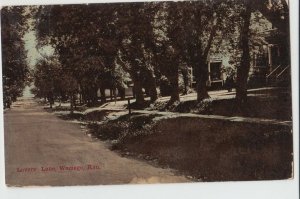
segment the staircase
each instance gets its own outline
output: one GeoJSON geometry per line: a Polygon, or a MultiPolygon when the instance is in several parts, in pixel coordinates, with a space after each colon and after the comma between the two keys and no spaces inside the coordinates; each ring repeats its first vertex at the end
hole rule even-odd
{"type": "Polygon", "coordinates": [[[290,86],[291,78],[291,73],[289,64],[288,66],[286,66],[279,65],[273,69],[270,73],[266,75],[266,84],[269,86],[273,86],[286,87],[290,86]]]}

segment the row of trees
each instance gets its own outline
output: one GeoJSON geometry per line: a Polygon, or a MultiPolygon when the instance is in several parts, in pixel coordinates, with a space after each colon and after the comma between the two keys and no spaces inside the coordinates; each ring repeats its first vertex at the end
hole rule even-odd
{"type": "Polygon", "coordinates": [[[28,24],[25,22],[28,18],[25,11],[25,7],[4,7],[1,11],[1,22],[2,56],[2,70],[3,92],[3,96],[4,108],[9,108],[12,102],[16,100],[21,94],[27,82],[28,78],[29,70],[26,61],[26,53],[23,39],[22,39],[24,35],[28,29],[28,24]]]}
{"type": "MultiPolygon", "coordinates": [[[[106,102],[105,89],[110,88],[114,93],[117,88],[120,96],[124,98],[124,89],[129,81],[133,81],[136,103],[142,105],[144,101],[143,88],[153,101],[158,98],[157,87],[167,83],[170,97],[169,105],[180,100],[179,76],[183,76],[184,85],[187,86],[188,68],[193,68],[196,81],[197,100],[200,101],[208,97],[206,83],[208,78],[207,61],[209,54],[224,51],[238,51],[242,57],[234,60],[234,64],[237,68],[237,98],[240,103],[246,102],[247,92],[247,82],[250,65],[251,39],[253,35],[250,27],[252,22],[251,15],[255,10],[259,10],[281,30],[286,30],[288,22],[288,10],[285,1],[265,0],[204,0],[202,1],[163,2],[128,3],[40,6],[31,8],[35,16],[35,26],[38,43],[37,49],[41,49],[46,45],[51,45],[56,51],[51,57],[45,55],[38,63],[34,72],[35,94],[38,96],[48,98],[51,104],[55,99],[70,100],[73,107],[76,95],[80,93],[80,101],[87,103],[97,103],[97,92],[100,88],[102,102],[106,102]]],[[[26,78],[27,70],[23,62],[16,67],[23,67],[22,77],[26,78]]],[[[18,44],[22,45],[22,31],[18,31],[18,44]]],[[[18,24],[25,24],[23,19],[15,18],[18,24]]],[[[17,56],[8,54],[2,57],[9,59],[17,56]]],[[[14,79],[19,83],[23,84],[24,80],[14,79]]],[[[6,15],[8,20],[12,19],[8,12],[6,15]]],[[[9,27],[12,22],[8,22],[4,27],[9,27]]],[[[24,50],[19,55],[24,58],[24,50]]],[[[10,65],[4,64],[7,71],[10,65]]],[[[7,8],[11,13],[12,8],[7,8]]],[[[11,90],[14,86],[8,86],[11,90]]],[[[19,9],[23,7],[14,7],[19,9]]],[[[12,41],[8,39],[4,41],[12,41]]]]}
{"type": "MultiPolygon", "coordinates": [[[[37,35],[41,45],[48,44],[54,47],[63,71],[70,74],[74,79],[80,91],[90,91],[86,97],[94,99],[99,87],[102,94],[107,87],[113,88],[120,87],[125,83],[123,74],[128,74],[133,82],[135,95],[137,104],[143,104],[144,100],[143,87],[153,102],[157,99],[157,85],[163,77],[167,79],[171,96],[169,104],[180,100],[178,80],[180,66],[194,67],[197,84],[197,100],[200,101],[208,97],[206,86],[208,75],[206,60],[213,45],[218,45],[222,39],[235,31],[234,26],[230,25],[238,13],[235,7],[236,2],[229,0],[221,1],[171,2],[137,3],[115,4],[52,6],[41,7],[37,14],[37,35]],[[216,36],[222,34],[223,38],[219,37],[219,42],[216,36]],[[120,75],[118,77],[117,68],[120,75]]],[[[100,99],[105,103],[105,98],[100,99]]]]}

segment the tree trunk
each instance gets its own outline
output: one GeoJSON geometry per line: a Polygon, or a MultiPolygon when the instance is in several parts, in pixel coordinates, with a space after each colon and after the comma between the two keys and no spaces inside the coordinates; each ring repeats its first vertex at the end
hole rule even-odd
{"type": "Polygon", "coordinates": [[[92,105],[96,105],[98,102],[98,98],[97,94],[98,88],[99,87],[95,86],[91,88],[91,97],[92,105]]]}
{"type": "Polygon", "coordinates": [[[177,101],[180,101],[179,93],[178,78],[178,71],[177,73],[173,73],[175,74],[171,77],[169,77],[169,79],[171,87],[171,97],[168,103],[168,106],[172,104],[177,101]]]}
{"type": "Polygon", "coordinates": [[[114,89],[110,88],[110,100],[113,101],[113,90],[114,89]]]}
{"type": "Polygon", "coordinates": [[[48,99],[50,107],[52,110],[52,106],[54,103],[54,99],[53,94],[54,93],[50,92],[48,94],[48,99]]]}
{"type": "Polygon", "coordinates": [[[79,93],[78,91],[79,97],[79,104],[82,105],[82,87],[80,83],[79,85],[79,93]]]}
{"type": "Polygon", "coordinates": [[[82,105],[82,92],[80,92],[79,95],[79,104],[82,105]]]}
{"type": "Polygon", "coordinates": [[[117,88],[113,87],[113,96],[115,104],[116,104],[117,98],[116,93],[116,89],[117,88]]]}
{"type": "Polygon", "coordinates": [[[151,70],[149,76],[148,81],[148,85],[150,100],[151,102],[155,102],[158,99],[156,87],[156,81],[154,75],[152,71],[151,70]]]}
{"type": "Polygon", "coordinates": [[[187,69],[183,69],[182,68],[181,73],[183,77],[184,88],[183,95],[187,95],[188,91],[189,78],[188,80],[189,76],[188,75],[188,70],[187,69]]]}
{"type": "Polygon", "coordinates": [[[77,108],[76,101],[76,95],[73,96],[73,102],[75,110],[77,108]]]}
{"type": "Polygon", "coordinates": [[[197,102],[201,102],[201,101],[210,97],[208,94],[206,83],[206,82],[205,78],[202,78],[197,84],[196,88],[197,92],[197,102]]]}
{"type": "Polygon", "coordinates": [[[8,101],[6,104],[6,108],[11,108],[11,101],[8,101]]]}
{"type": "Polygon", "coordinates": [[[250,59],[249,38],[249,31],[251,15],[251,5],[246,5],[246,9],[242,14],[243,24],[241,32],[241,43],[242,53],[241,62],[238,68],[237,67],[237,72],[236,93],[236,98],[239,105],[240,105],[244,104],[247,100],[247,83],[250,67],[250,59]]]}
{"type": "Polygon", "coordinates": [[[136,101],[136,103],[141,105],[142,104],[144,103],[144,97],[142,88],[142,84],[140,80],[136,78],[133,79],[134,86],[134,90],[136,101]]]}
{"type": "Polygon", "coordinates": [[[197,98],[197,102],[201,102],[202,100],[210,97],[208,94],[207,87],[206,82],[207,84],[208,76],[208,70],[205,59],[201,59],[195,69],[196,81],[196,86],[197,98]]]}
{"type": "Polygon", "coordinates": [[[72,115],[74,112],[74,103],[73,105],[74,101],[73,98],[73,94],[71,94],[70,97],[70,114],[72,115]]]}
{"type": "Polygon", "coordinates": [[[87,104],[87,95],[86,90],[83,89],[82,92],[82,100],[83,104],[87,104]]]}
{"type": "Polygon", "coordinates": [[[103,87],[102,85],[100,88],[101,99],[101,103],[106,103],[105,89],[104,85],[103,87]]]}
{"type": "Polygon", "coordinates": [[[118,89],[118,93],[119,97],[123,100],[125,99],[125,88],[120,87],[116,88],[118,89]]]}

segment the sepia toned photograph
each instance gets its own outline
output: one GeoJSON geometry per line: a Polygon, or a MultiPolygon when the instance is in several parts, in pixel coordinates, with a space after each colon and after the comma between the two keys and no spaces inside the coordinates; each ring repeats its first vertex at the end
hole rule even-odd
{"type": "Polygon", "coordinates": [[[285,0],[199,0],[195,1],[158,1],[47,5],[3,6],[1,10],[1,35],[5,170],[5,182],[8,187],[139,184],[250,181],[290,180],[294,178],[292,93],[289,1],[285,0]]]}

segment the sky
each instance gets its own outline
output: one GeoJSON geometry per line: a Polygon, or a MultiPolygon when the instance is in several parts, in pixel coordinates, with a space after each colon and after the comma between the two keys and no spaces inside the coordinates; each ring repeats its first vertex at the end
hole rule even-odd
{"type": "MultiPolygon", "coordinates": [[[[54,52],[54,48],[53,48],[50,46],[44,46],[40,49],[38,50],[36,46],[37,46],[36,34],[34,29],[32,25],[30,29],[24,36],[23,39],[25,43],[25,48],[27,52],[27,61],[30,68],[30,69],[34,69],[36,64],[38,61],[38,60],[42,58],[42,55],[52,55],[54,52]]],[[[33,97],[33,96],[30,91],[30,90],[33,86],[32,84],[30,87],[28,86],[27,85],[23,92],[23,97],[33,97]]],[[[32,19],[29,23],[33,22],[32,19]]]]}
{"type": "MultiPolygon", "coordinates": [[[[54,49],[50,46],[43,46],[39,49],[37,49],[37,45],[36,34],[34,25],[35,23],[35,19],[31,18],[27,21],[29,28],[28,32],[24,35],[23,39],[25,43],[25,48],[27,52],[27,61],[29,65],[29,66],[32,70],[35,66],[38,60],[42,58],[42,55],[46,55],[48,56],[53,54],[54,53],[54,49]]],[[[28,6],[27,5],[25,13],[35,12],[35,6],[28,6]]]]}
{"type": "Polygon", "coordinates": [[[32,69],[34,68],[36,63],[37,63],[37,60],[42,58],[42,55],[40,54],[46,55],[50,55],[54,53],[54,49],[50,46],[44,46],[38,51],[36,47],[37,44],[35,32],[34,30],[29,30],[24,36],[25,48],[27,52],[27,60],[30,67],[32,69]]]}
{"type": "Polygon", "coordinates": [[[35,34],[35,32],[31,30],[32,31],[30,31],[24,35],[25,46],[27,53],[27,61],[30,67],[30,68],[34,68],[35,65],[38,59],[42,57],[41,56],[38,52],[36,48],[36,43],[37,45],[35,34]]]}

